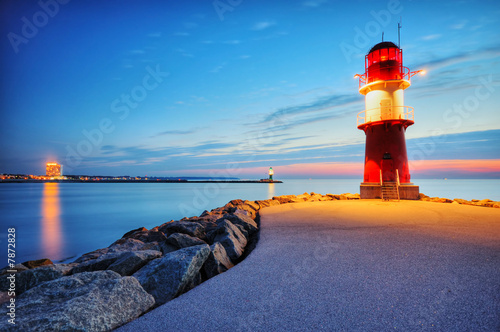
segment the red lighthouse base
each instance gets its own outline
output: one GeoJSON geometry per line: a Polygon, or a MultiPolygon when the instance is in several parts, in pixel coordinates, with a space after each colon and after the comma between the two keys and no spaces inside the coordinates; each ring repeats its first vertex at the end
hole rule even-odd
{"type": "Polygon", "coordinates": [[[382,121],[367,123],[357,127],[363,130],[366,135],[364,181],[360,187],[360,194],[361,198],[371,199],[382,198],[381,192],[382,184],[396,186],[399,182],[399,195],[400,199],[404,199],[415,200],[419,199],[419,187],[410,182],[409,162],[408,164],[405,137],[405,132],[407,127],[413,124],[413,121],[405,119],[392,119],[382,121]]]}
{"type": "MultiPolygon", "coordinates": [[[[381,188],[380,184],[366,183],[361,183],[360,188],[360,195],[361,199],[382,199],[381,192],[381,188]]],[[[400,199],[407,200],[419,200],[419,186],[411,184],[400,184],[399,191],[400,199]]]]}

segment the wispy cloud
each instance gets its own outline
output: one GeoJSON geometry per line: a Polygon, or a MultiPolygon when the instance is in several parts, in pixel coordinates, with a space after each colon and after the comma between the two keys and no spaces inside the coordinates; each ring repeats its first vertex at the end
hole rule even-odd
{"type": "Polygon", "coordinates": [[[177,33],[173,33],[173,36],[187,37],[191,35],[190,33],[186,32],[175,32],[177,33]]]}
{"type": "Polygon", "coordinates": [[[273,21],[261,21],[256,23],[255,23],[251,29],[255,31],[261,31],[269,28],[277,24],[273,21]]]}
{"type": "Polygon", "coordinates": [[[441,38],[442,35],[440,34],[430,34],[432,35],[428,35],[421,37],[422,40],[427,41],[433,40],[441,38]]]}
{"type": "Polygon", "coordinates": [[[197,132],[197,129],[193,128],[194,129],[184,130],[170,130],[164,131],[152,136],[149,137],[154,138],[161,136],[170,135],[186,135],[191,134],[197,132]]]}

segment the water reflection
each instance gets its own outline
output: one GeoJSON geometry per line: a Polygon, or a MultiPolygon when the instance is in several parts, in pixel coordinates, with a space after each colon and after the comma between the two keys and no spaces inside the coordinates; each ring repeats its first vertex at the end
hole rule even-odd
{"type": "Polygon", "coordinates": [[[42,220],[41,218],[42,253],[41,257],[53,259],[60,259],[62,242],[61,227],[61,213],[59,191],[59,183],[44,183],[41,207],[41,212],[42,220]]]}
{"type": "Polygon", "coordinates": [[[269,183],[268,186],[268,199],[273,199],[271,198],[275,196],[275,184],[273,183],[269,183]]]}

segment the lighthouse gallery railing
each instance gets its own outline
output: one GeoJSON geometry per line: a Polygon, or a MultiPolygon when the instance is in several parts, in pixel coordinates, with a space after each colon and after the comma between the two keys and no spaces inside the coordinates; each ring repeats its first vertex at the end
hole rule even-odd
{"type": "Polygon", "coordinates": [[[381,107],[365,110],[357,114],[357,126],[359,126],[368,123],[381,121],[388,120],[407,120],[414,121],[414,108],[409,106],[381,106],[381,107]]]}

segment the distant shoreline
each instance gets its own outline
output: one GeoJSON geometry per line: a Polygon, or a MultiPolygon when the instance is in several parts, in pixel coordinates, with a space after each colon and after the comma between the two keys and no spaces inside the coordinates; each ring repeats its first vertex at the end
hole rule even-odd
{"type": "Polygon", "coordinates": [[[269,180],[187,180],[183,179],[177,180],[35,180],[29,179],[25,180],[21,179],[9,179],[7,180],[0,180],[0,183],[283,183],[282,181],[276,180],[271,181],[269,180]]]}

